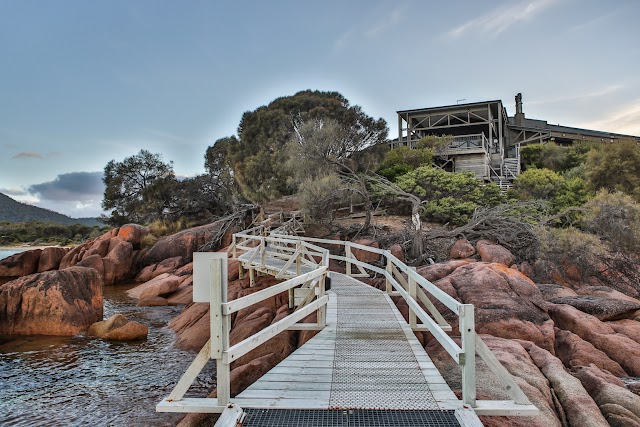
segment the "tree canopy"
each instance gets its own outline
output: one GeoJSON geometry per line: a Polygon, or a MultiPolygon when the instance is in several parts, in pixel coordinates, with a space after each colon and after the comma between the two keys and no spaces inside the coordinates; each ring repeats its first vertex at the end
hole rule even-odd
{"type": "MultiPolygon", "coordinates": [[[[278,98],[269,104],[243,114],[238,130],[238,137],[224,138],[218,141],[208,150],[207,165],[212,164],[219,165],[221,161],[213,162],[216,153],[225,152],[227,159],[222,161],[227,169],[232,168],[233,178],[244,196],[251,201],[259,203],[274,199],[283,195],[292,194],[297,190],[297,183],[289,179],[290,175],[289,160],[291,155],[287,147],[295,136],[303,136],[306,128],[313,127],[319,130],[327,123],[336,123],[341,133],[340,144],[330,146],[331,154],[339,157],[350,156],[356,150],[385,141],[387,136],[386,122],[382,119],[376,120],[366,115],[359,106],[351,106],[346,98],[336,92],[323,92],[306,90],[294,95],[278,98]],[[220,149],[215,149],[218,144],[222,144],[220,149]]],[[[304,137],[300,142],[305,143],[304,137]]]]}
{"type": "Polygon", "coordinates": [[[640,150],[637,144],[631,140],[627,140],[614,143],[608,144],[605,150],[594,151],[590,152],[587,158],[585,168],[585,172],[589,188],[593,191],[604,189],[611,191],[619,191],[631,195],[636,201],[640,201],[640,150]]]}
{"type": "Polygon", "coordinates": [[[161,217],[169,202],[171,193],[170,189],[175,181],[172,162],[165,163],[160,154],[155,154],[143,149],[138,154],[125,158],[122,162],[110,161],[105,167],[103,180],[106,186],[102,206],[105,210],[111,210],[111,217],[108,222],[116,225],[128,222],[146,222],[161,217]]]}

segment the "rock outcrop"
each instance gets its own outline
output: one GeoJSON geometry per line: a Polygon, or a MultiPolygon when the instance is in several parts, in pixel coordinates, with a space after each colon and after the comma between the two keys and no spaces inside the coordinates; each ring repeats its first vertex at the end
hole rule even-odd
{"type": "Polygon", "coordinates": [[[172,235],[163,237],[157,241],[155,245],[146,253],[141,262],[145,266],[159,263],[167,259],[175,257],[181,257],[184,263],[192,261],[193,252],[197,251],[199,247],[210,241],[219,233],[222,226],[225,225],[224,221],[218,221],[214,223],[192,228],[176,233],[172,235]]]}
{"type": "Polygon", "coordinates": [[[106,320],[100,321],[92,324],[87,331],[87,336],[95,336],[103,339],[125,341],[146,339],[148,332],[148,328],[146,325],[133,321],[128,320],[123,314],[115,314],[106,320]]]}
{"type": "Polygon", "coordinates": [[[486,262],[503,264],[509,266],[515,262],[515,256],[507,249],[502,246],[487,240],[481,240],[476,243],[476,248],[480,256],[482,261],[486,262]]]}
{"type": "Polygon", "coordinates": [[[596,348],[590,343],[584,340],[572,332],[555,328],[555,354],[564,364],[568,368],[581,367],[594,365],[611,373],[617,376],[626,376],[627,374],[618,363],[614,361],[604,352],[596,348]]]}
{"type": "Polygon", "coordinates": [[[633,340],[624,334],[616,333],[613,328],[595,317],[581,311],[572,306],[564,304],[558,305],[549,305],[548,312],[558,328],[570,331],[579,336],[584,340],[589,342],[596,348],[607,354],[610,358],[620,364],[624,371],[633,376],[640,376],[640,343],[633,340]]]}
{"type": "Polygon", "coordinates": [[[582,385],[581,382],[566,371],[561,361],[550,353],[530,342],[523,341],[517,340],[527,351],[535,364],[549,381],[556,397],[561,405],[569,425],[573,426],[590,427],[607,427],[607,422],[600,412],[598,407],[582,385]]]}
{"type": "Polygon", "coordinates": [[[456,241],[450,250],[450,258],[455,259],[463,259],[468,258],[474,255],[476,251],[474,247],[467,239],[461,239],[456,241]]]}
{"type": "Polygon", "coordinates": [[[0,263],[0,277],[19,277],[29,275],[38,272],[39,259],[42,251],[41,249],[36,249],[18,253],[4,259],[0,263]]]}
{"type": "MultiPolygon", "coordinates": [[[[553,322],[540,304],[544,302],[537,286],[528,278],[521,273],[502,264],[492,263],[472,263],[458,267],[450,274],[434,283],[438,287],[465,304],[475,304],[476,332],[483,333],[499,337],[524,339],[535,343],[539,346],[553,352],[554,344],[553,322]]],[[[450,316],[450,312],[440,305],[442,314],[448,314],[452,325],[456,324],[456,319],[450,316]]]]}
{"type": "Polygon", "coordinates": [[[61,261],[68,249],[60,247],[48,247],[43,249],[41,253],[39,258],[37,272],[41,272],[54,270],[58,269],[61,261]]]}
{"type": "Polygon", "coordinates": [[[574,375],[578,378],[597,404],[611,426],[623,427],[640,426],[640,397],[628,390],[620,380],[602,371],[593,365],[588,367],[582,367],[574,370],[574,375]]]}
{"type": "Polygon", "coordinates": [[[73,267],[63,270],[44,272],[22,277],[0,286],[0,334],[45,335],[75,335],[103,317],[103,279],[94,269],[82,267],[73,267]]]}

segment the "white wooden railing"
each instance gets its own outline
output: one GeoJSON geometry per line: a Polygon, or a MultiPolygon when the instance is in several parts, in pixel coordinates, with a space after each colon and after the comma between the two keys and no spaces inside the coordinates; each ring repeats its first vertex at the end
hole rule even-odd
{"type": "MultiPolygon", "coordinates": [[[[403,297],[409,308],[409,324],[414,331],[426,331],[432,334],[462,370],[462,402],[485,415],[534,415],[538,412],[511,376],[475,331],[475,313],[473,304],[462,304],[409,267],[388,251],[347,241],[300,237],[295,235],[270,233],[267,225],[259,225],[233,235],[233,242],[226,253],[213,253],[204,270],[210,272],[206,283],[210,305],[211,337],[168,397],[157,406],[157,411],[174,412],[230,412],[231,416],[238,411],[230,403],[230,364],[268,340],[286,330],[323,329],[326,324],[326,306],[329,298],[325,293],[325,283],[331,259],[344,262],[346,266],[346,274],[353,277],[369,277],[368,270],[386,279],[386,291],[389,295],[403,297]],[[290,308],[295,309],[291,314],[238,343],[230,345],[229,338],[232,315],[240,310],[282,293],[288,292],[290,308]],[[249,269],[251,286],[255,283],[255,274],[270,274],[286,281],[232,301],[227,301],[226,259],[229,255],[240,262],[240,274],[249,269]],[[481,401],[476,399],[476,354],[480,357],[502,383],[512,401],[481,401]],[[217,399],[184,399],[185,393],[209,359],[215,359],[217,366],[217,399]],[[447,334],[453,329],[435,305],[435,300],[457,316],[461,340],[460,345],[447,334]],[[352,254],[355,249],[380,255],[379,265],[369,264],[359,260],[352,254]],[[317,311],[317,324],[297,324],[304,318],[317,311]],[[339,248],[332,252],[318,245],[339,248]],[[296,288],[303,291],[297,300],[295,293],[296,288]]],[[[196,281],[196,272],[203,270],[194,263],[194,302],[197,286],[203,286],[202,281],[196,281]]]]}
{"type": "Polygon", "coordinates": [[[324,293],[329,261],[329,251],[308,242],[282,237],[264,236],[265,226],[259,225],[234,235],[232,244],[227,252],[202,254],[207,255],[205,261],[196,265],[200,254],[194,254],[194,301],[203,301],[207,298],[210,303],[210,338],[169,395],[155,408],[161,412],[200,412],[223,413],[227,410],[229,418],[237,414],[237,407],[230,403],[230,364],[287,329],[302,330],[309,329],[322,330],[326,325],[326,307],[329,297],[324,293]],[[284,292],[288,292],[290,308],[296,308],[291,314],[237,343],[230,345],[231,316],[239,311],[284,292]],[[283,282],[229,302],[226,276],[227,258],[231,253],[234,259],[242,259],[240,272],[249,269],[253,286],[255,271],[270,273],[279,278],[288,278],[283,282]],[[210,359],[216,359],[217,399],[204,399],[184,398],[185,393],[210,359]],[[314,312],[318,312],[316,324],[296,324],[314,312]],[[294,287],[305,291],[297,305],[294,300],[294,287]],[[283,265],[276,268],[265,263],[266,258],[282,261],[283,265]],[[208,287],[205,298],[197,299],[195,294],[202,294],[202,286],[208,287]],[[204,272],[205,279],[198,278],[198,272],[204,272]]]}
{"type": "Polygon", "coordinates": [[[506,369],[500,363],[493,353],[475,332],[475,313],[473,304],[462,304],[409,267],[388,251],[351,242],[303,237],[280,236],[271,234],[275,238],[285,237],[290,240],[296,240],[340,247],[340,255],[334,254],[329,255],[329,259],[346,262],[346,274],[353,277],[369,277],[367,270],[378,274],[386,279],[386,292],[392,296],[400,296],[405,300],[409,308],[409,324],[414,331],[427,331],[433,335],[452,358],[462,369],[462,397],[463,403],[479,410],[486,415],[535,415],[537,411],[506,369]],[[476,354],[482,359],[505,387],[505,391],[513,401],[476,401],[476,354]],[[431,300],[438,301],[458,317],[461,345],[457,344],[447,333],[453,330],[431,300]],[[354,249],[378,254],[381,258],[379,267],[358,260],[353,254],[354,249]]]}

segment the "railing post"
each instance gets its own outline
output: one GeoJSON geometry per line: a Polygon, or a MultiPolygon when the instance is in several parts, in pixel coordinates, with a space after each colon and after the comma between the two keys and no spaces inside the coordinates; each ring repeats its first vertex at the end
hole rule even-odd
{"type": "MultiPolygon", "coordinates": [[[[323,329],[326,325],[326,305],[322,305],[324,306],[319,307],[317,311],[317,325],[323,329]]],[[[325,283],[326,277],[328,273],[326,271],[321,277],[319,284],[317,288],[317,299],[321,299],[325,294],[325,283]]]]}
{"type": "MultiPolygon", "coordinates": [[[[393,275],[392,265],[392,261],[385,255],[386,261],[386,270],[389,275],[393,275]]],[[[385,287],[387,294],[391,294],[392,290],[392,286],[390,281],[388,277],[387,278],[386,276],[385,287]]]]}
{"type": "Polygon", "coordinates": [[[300,239],[296,244],[296,251],[298,254],[296,260],[296,274],[298,277],[301,273],[301,257],[302,253],[298,252],[302,250],[302,243],[300,239]]]}
{"type": "Polygon", "coordinates": [[[233,249],[232,253],[233,259],[237,259],[236,239],[236,235],[234,234],[233,234],[232,239],[232,245],[233,249]]]}
{"type": "Polygon", "coordinates": [[[350,242],[347,241],[345,244],[345,256],[347,260],[346,263],[346,274],[347,276],[351,276],[352,271],[351,273],[352,265],[350,261],[349,261],[352,257],[350,242]]]}
{"type": "Polygon", "coordinates": [[[476,407],[476,385],[475,342],[476,338],[474,308],[473,304],[464,304],[460,306],[459,326],[462,342],[462,349],[464,353],[464,359],[462,363],[462,393],[463,403],[472,407],[476,407]]]}
{"type": "Polygon", "coordinates": [[[260,244],[261,256],[261,267],[263,271],[265,268],[266,245],[266,244],[264,235],[263,237],[262,235],[260,244]]]}
{"type": "Polygon", "coordinates": [[[230,365],[223,362],[223,352],[228,350],[229,346],[230,317],[222,314],[222,303],[227,302],[227,284],[223,278],[223,269],[222,260],[215,259],[211,261],[210,307],[211,354],[211,358],[216,359],[217,393],[218,405],[223,406],[229,404],[230,394],[230,365]]]}
{"type": "MultiPolygon", "coordinates": [[[[416,282],[410,274],[408,280],[409,294],[412,299],[417,302],[417,287],[416,282]]],[[[414,329],[417,327],[417,320],[415,312],[409,306],[409,323],[411,328],[414,329]]]]}

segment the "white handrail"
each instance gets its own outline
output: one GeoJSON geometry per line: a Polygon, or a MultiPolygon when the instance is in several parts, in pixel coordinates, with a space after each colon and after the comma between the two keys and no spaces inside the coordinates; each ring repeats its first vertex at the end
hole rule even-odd
{"type": "MultiPolygon", "coordinates": [[[[327,253],[329,259],[346,262],[347,275],[358,277],[369,275],[363,270],[373,271],[385,277],[388,284],[387,292],[393,291],[407,302],[410,318],[418,318],[422,323],[412,327],[416,330],[428,330],[447,352],[462,368],[462,401],[472,407],[476,407],[476,353],[484,360],[492,371],[505,386],[505,390],[517,405],[530,405],[529,401],[508,372],[499,363],[491,351],[475,332],[475,312],[473,304],[463,304],[420,275],[393,255],[389,251],[347,241],[272,234],[270,237],[344,247],[344,256],[327,253]],[[459,329],[462,343],[459,347],[446,333],[445,328],[450,329],[449,325],[440,324],[422,308],[415,292],[415,296],[400,284],[393,272],[393,266],[399,273],[406,274],[410,285],[417,286],[428,295],[440,302],[459,318],[459,329]],[[382,261],[387,266],[387,270],[358,260],[352,253],[352,248],[381,255],[382,261]],[[353,273],[351,267],[355,265],[359,269],[360,273],[353,273]]],[[[443,317],[431,303],[436,317],[443,319],[443,317]]]]}
{"type": "Polygon", "coordinates": [[[386,250],[346,241],[301,237],[296,235],[262,234],[268,229],[261,225],[233,235],[233,242],[227,254],[239,260],[241,275],[245,266],[249,268],[252,286],[254,279],[254,269],[281,277],[292,277],[285,281],[233,301],[227,301],[227,283],[222,283],[219,263],[212,266],[210,322],[212,331],[210,340],[184,375],[170,396],[158,405],[158,410],[169,410],[173,400],[179,401],[209,358],[217,360],[217,375],[218,397],[212,411],[222,412],[230,400],[230,364],[284,330],[297,328],[296,323],[317,310],[317,328],[322,329],[326,324],[326,306],[329,298],[325,293],[325,282],[331,259],[345,262],[347,274],[356,277],[370,276],[365,270],[376,272],[386,279],[386,293],[401,296],[409,306],[409,323],[413,331],[429,331],[462,369],[462,402],[476,408],[476,354],[482,358],[490,369],[504,385],[513,402],[533,414],[530,402],[506,369],[501,364],[475,331],[475,312],[473,304],[462,304],[412,269],[386,250]],[[230,346],[229,339],[232,314],[266,299],[287,291],[293,308],[294,288],[303,285],[308,291],[302,305],[290,314],[240,342],[230,346]],[[460,346],[447,333],[452,329],[429,298],[433,298],[454,313],[459,318],[460,346]],[[351,253],[354,248],[380,255],[380,266],[372,265],[358,259],[351,253]],[[274,268],[266,264],[266,255],[285,261],[284,267],[274,268]],[[343,247],[344,255],[332,255],[329,250],[313,243],[343,247]],[[301,271],[303,264],[313,269],[305,273],[301,271]],[[242,259],[240,252],[248,255],[242,259]],[[357,272],[352,271],[353,266],[357,267],[357,272]],[[295,266],[295,273],[289,271],[295,266]]]}

